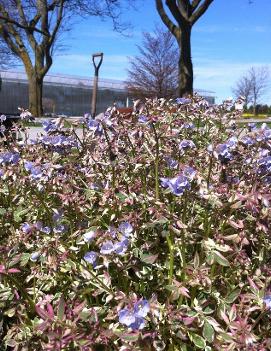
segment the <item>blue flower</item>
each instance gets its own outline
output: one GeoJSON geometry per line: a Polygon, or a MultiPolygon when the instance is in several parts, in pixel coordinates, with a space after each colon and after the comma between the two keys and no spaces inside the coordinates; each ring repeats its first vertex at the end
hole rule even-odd
{"type": "Polygon", "coordinates": [[[39,259],[40,255],[40,253],[38,252],[34,252],[33,254],[32,252],[31,258],[30,256],[31,261],[35,262],[39,259]]]}
{"type": "Polygon", "coordinates": [[[166,157],[165,159],[169,168],[171,169],[175,169],[178,168],[179,163],[178,162],[178,161],[170,157],[166,157]]]}
{"type": "Polygon", "coordinates": [[[96,252],[92,251],[88,252],[84,255],[84,260],[93,265],[94,266],[96,265],[97,257],[98,259],[98,254],[96,252]]]}
{"type": "Polygon", "coordinates": [[[4,122],[5,121],[7,117],[5,115],[1,115],[0,118],[0,122],[4,122]]]}
{"type": "Polygon", "coordinates": [[[112,237],[113,238],[115,239],[117,235],[117,231],[115,227],[114,226],[110,226],[108,230],[108,232],[112,237]]]}
{"type": "Polygon", "coordinates": [[[267,309],[271,309],[271,295],[267,295],[263,298],[263,302],[265,303],[267,309]]]}
{"type": "Polygon", "coordinates": [[[137,317],[134,323],[131,324],[130,327],[133,331],[138,330],[140,330],[144,328],[145,326],[145,319],[141,317],[137,317]]]}
{"type": "Polygon", "coordinates": [[[119,226],[118,228],[119,232],[120,232],[125,236],[127,237],[131,235],[133,231],[133,229],[132,225],[128,222],[122,222],[119,226]]]}
{"type": "Polygon", "coordinates": [[[43,121],[42,124],[43,128],[46,133],[50,133],[49,132],[58,130],[58,128],[54,122],[49,120],[45,120],[47,121],[43,121]]]}
{"type": "Polygon", "coordinates": [[[270,152],[270,150],[266,149],[260,149],[259,151],[259,155],[260,157],[264,157],[269,156],[270,152]]]}
{"type": "Polygon", "coordinates": [[[131,310],[125,309],[121,309],[118,314],[120,323],[121,323],[129,327],[134,323],[135,323],[136,319],[134,312],[131,310]]]}
{"type": "Polygon", "coordinates": [[[173,194],[180,196],[184,193],[185,190],[189,190],[190,188],[190,183],[187,177],[181,175],[177,177],[170,180],[169,187],[173,194]]]}
{"type": "Polygon", "coordinates": [[[43,175],[43,171],[41,167],[40,166],[36,166],[34,167],[30,170],[31,174],[31,177],[37,180],[41,179],[43,175]]]}
{"type": "Polygon", "coordinates": [[[90,231],[88,232],[84,234],[83,233],[83,237],[85,242],[91,242],[95,237],[96,236],[96,232],[94,231],[90,231]]]}
{"type": "Polygon", "coordinates": [[[186,176],[182,175],[179,176],[171,179],[165,178],[160,178],[162,186],[170,189],[171,192],[176,195],[179,196],[183,195],[184,191],[190,189],[190,184],[189,180],[186,176]]]}
{"type": "Polygon", "coordinates": [[[100,136],[103,135],[103,129],[102,125],[99,121],[94,119],[90,119],[87,124],[88,129],[92,131],[93,131],[94,135],[100,136]]]}
{"type": "Polygon", "coordinates": [[[148,117],[145,115],[139,115],[138,118],[138,122],[142,124],[144,124],[148,122],[148,117]]]}
{"type": "Polygon", "coordinates": [[[24,168],[28,171],[32,171],[30,170],[34,167],[34,163],[29,161],[24,161],[24,168]]]}
{"type": "Polygon", "coordinates": [[[19,162],[20,158],[20,154],[18,153],[7,152],[5,153],[0,154],[0,164],[2,163],[6,163],[17,164],[19,162]]]}
{"type": "Polygon", "coordinates": [[[258,167],[258,172],[261,174],[266,174],[271,173],[271,156],[266,156],[268,157],[264,157],[259,160],[258,161],[259,169],[258,167]]]}
{"type": "Polygon", "coordinates": [[[190,149],[195,148],[195,145],[193,141],[191,140],[182,140],[180,144],[179,145],[179,149],[182,150],[190,149]]]}
{"type": "Polygon", "coordinates": [[[183,170],[183,175],[185,176],[191,180],[193,180],[197,172],[194,168],[189,166],[185,166],[183,170]]]}
{"type": "Polygon", "coordinates": [[[63,216],[63,212],[65,212],[61,209],[58,209],[54,210],[54,215],[53,213],[52,219],[55,223],[59,222],[62,218],[63,216]]]}
{"type": "Polygon", "coordinates": [[[100,251],[101,254],[105,254],[105,255],[113,253],[115,249],[114,246],[113,242],[111,241],[106,241],[106,242],[102,244],[100,251]]]}
{"type": "Polygon", "coordinates": [[[229,149],[234,149],[236,146],[238,142],[238,141],[237,137],[234,136],[230,138],[226,141],[226,145],[227,145],[229,149]]]}
{"type": "Polygon", "coordinates": [[[181,129],[194,129],[195,127],[195,125],[191,122],[188,122],[184,123],[181,127],[181,129]]]}
{"type": "Polygon", "coordinates": [[[150,306],[148,301],[146,300],[140,300],[142,301],[138,301],[134,306],[134,311],[136,315],[136,316],[141,317],[146,317],[150,310],[150,306]]]}
{"type": "Polygon", "coordinates": [[[67,226],[63,224],[61,224],[57,225],[57,226],[53,228],[53,231],[56,233],[65,233],[67,230],[67,226]]]}
{"type": "Polygon", "coordinates": [[[143,300],[136,303],[135,304],[132,309],[125,308],[125,309],[120,310],[118,314],[120,323],[125,325],[133,330],[140,330],[144,328],[145,326],[145,318],[151,309],[147,300],[143,300]]]}
{"type": "Polygon", "coordinates": [[[41,228],[40,231],[46,234],[50,234],[51,232],[51,228],[47,226],[45,226],[41,228]]]}
{"type": "Polygon", "coordinates": [[[27,234],[31,232],[33,228],[33,226],[26,222],[24,223],[23,223],[21,228],[24,233],[27,234]]]}
{"type": "Polygon", "coordinates": [[[57,135],[49,136],[51,135],[47,135],[40,137],[40,139],[39,139],[42,144],[55,147],[72,147],[77,146],[77,142],[76,141],[73,137],[69,136],[69,137],[62,135],[57,135]]]}
{"type": "Polygon", "coordinates": [[[229,148],[227,144],[218,144],[215,150],[215,154],[217,157],[221,162],[222,163],[226,163],[234,158],[230,152],[229,148]]]}
{"type": "Polygon", "coordinates": [[[256,123],[250,122],[250,124],[249,122],[247,126],[250,131],[251,131],[257,128],[256,123]]]}
{"type": "Polygon", "coordinates": [[[188,98],[186,98],[180,97],[182,98],[177,98],[176,101],[177,104],[180,105],[187,104],[191,103],[192,100],[188,98]]]}
{"type": "Polygon", "coordinates": [[[268,129],[264,130],[263,135],[264,133],[265,140],[267,140],[271,139],[271,129],[268,129]]]}
{"type": "Polygon", "coordinates": [[[120,255],[124,255],[128,248],[129,244],[129,243],[128,239],[124,237],[121,241],[115,243],[114,246],[114,252],[120,255]]]}
{"type": "Polygon", "coordinates": [[[249,146],[250,145],[256,144],[255,143],[255,142],[251,137],[247,136],[243,136],[241,140],[242,143],[249,146]]]}
{"type": "Polygon", "coordinates": [[[161,184],[162,187],[166,188],[170,187],[169,186],[170,179],[168,178],[160,178],[161,184]]]}

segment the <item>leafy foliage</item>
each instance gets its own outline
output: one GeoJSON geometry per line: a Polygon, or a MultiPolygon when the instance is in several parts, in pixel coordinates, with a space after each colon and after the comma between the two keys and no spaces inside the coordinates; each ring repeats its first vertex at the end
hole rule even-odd
{"type": "Polygon", "coordinates": [[[102,118],[93,121],[86,117],[82,119],[84,137],[77,136],[74,123],[67,131],[60,119],[44,125],[46,132],[36,139],[2,145],[0,155],[0,237],[0,317],[1,349],[6,350],[187,350],[270,350],[271,253],[270,222],[271,131],[266,126],[238,129],[234,121],[241,116],[240,104],[227,101],[222,106],[211,106],[196,95],[192,100],[179,98],[177,102],[161,99],[135,105],[135,112],[130,116],[121,116],[115,108],[109,109],[102,118]]]}

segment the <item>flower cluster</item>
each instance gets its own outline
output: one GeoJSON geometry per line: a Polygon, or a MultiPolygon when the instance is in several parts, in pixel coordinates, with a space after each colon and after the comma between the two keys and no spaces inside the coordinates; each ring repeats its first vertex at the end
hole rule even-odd
{"type": "Polygon", "coordinates": [[[146,300],[142,300],[137,302],[131,307],[133,308],[127,308],[123,309],[118,312],[119,320],[119,322],[125,325],[133,330],[140,330],[144,328],[145,326],[145,319],[148,314],[150,311],[150,306],[148,301],[146,300]]]}
{"type": "Polygon", "coordinates": [[[190,98],[181,98],[173,101],[164,99],[137,101],[133,113],[123,115],[114,107],[92,119],[88,116],[66,128],[68,122],[61,118],[44,122],[44,133],[31,142],[27,136],[27,127],[20,130],[26,137],[23,141],[7,141],[0,146],[0,325],[0,349],[61,351],[114,350],[214,350],[269,350],[271,346],[270,334],[271,242],[271,192],[271,134],[269,125],[239,125],[238,120],[242,115],[241,100],[236,102],[229,100],[219,106],[211,105],[196,95],[190,98]]]}

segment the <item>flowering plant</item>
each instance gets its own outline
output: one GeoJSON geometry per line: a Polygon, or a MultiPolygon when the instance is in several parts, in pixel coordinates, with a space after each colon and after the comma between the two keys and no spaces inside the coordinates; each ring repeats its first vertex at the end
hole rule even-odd
{"type": "Polygon", "coordinates": [[[236,122],[242,113],[229,100],[219,106],[211,106],[197,95],[190,99],[166,100],[147,100],[138,111],[124,118],[115,108],[107,110],[104,117],[94,121],[86,117],[82,119],[83,135],[78,135],[74,124],[67,131],[59,121],[44,123],[44,134],[34,140],[5,144],[0,151],[0,337],[0,350],[119,350],[123,351],[146,350],[263,350],[271,349],[270,327],[271,271],[270,185],[271,181],[271,132],[267,125],[238,128],[236,122]]]}

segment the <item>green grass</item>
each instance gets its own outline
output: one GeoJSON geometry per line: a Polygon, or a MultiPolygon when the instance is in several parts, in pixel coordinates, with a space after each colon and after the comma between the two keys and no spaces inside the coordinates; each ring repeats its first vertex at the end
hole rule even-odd
{"type": "Polygon", "coordinates": [[[268,115],[266,114],[261,114],[255,115],[251,113],[245,113],[241,116],[245,119],[251,119],[249,118],[258,119],[264,119],[268,117],[268,115]]]}

